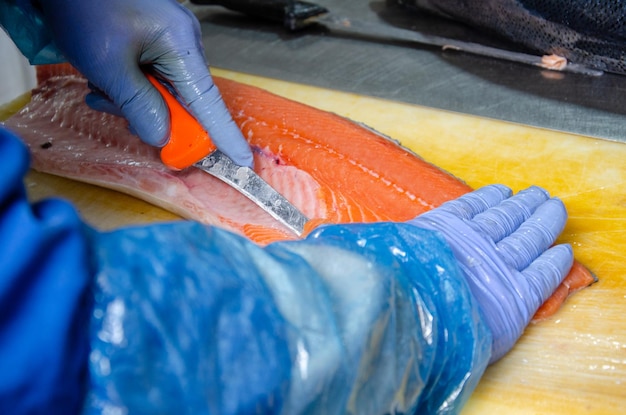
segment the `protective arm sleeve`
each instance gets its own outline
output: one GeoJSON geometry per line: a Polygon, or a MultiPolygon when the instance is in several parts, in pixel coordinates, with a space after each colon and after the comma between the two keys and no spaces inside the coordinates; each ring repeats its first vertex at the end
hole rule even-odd
{"type": "Polygon", "coordinates": [[[86,240],[82,225],[71,205],[57,200],[50,200],[32,205],[27,201],[22,180],[29,163],[26,147],[11,133],[0,127],[0,153],[2,160],[3,171],[0,178],[0,414],[31,414],[35,413],[64,414],[76,413],[81,408],[86,386],[88,350],[89,343],[87,326],[91,307],[89,292],[90,273],[87,258],[86,240]]]}
{"type": "Polygon", "coordinates": [[[31,0],[0,0],[0,24],[7,33],[12,39],[21,52],[29,61],[32,65],[51,64],[63,62],[66,60],[63,55],[56,46],[49,29],[44,22],[41,12],[38,8],[33,5],[31,0]]]}
{"type": "Polygon", "coordinates": [[[316,414],[457,413],[476,385],[490,359],[491,335],[447,245],[436,233],[406,224],[347,225],[322,227],[304,240],[276,243],[263,248],[221,229],[185,222],[92,234],[97,272],[91,338],[92,352],[90,361],[91,383],[86,412],[145,413],[179,413],[183,401],[187,413],[255,413],[316,414]]]}

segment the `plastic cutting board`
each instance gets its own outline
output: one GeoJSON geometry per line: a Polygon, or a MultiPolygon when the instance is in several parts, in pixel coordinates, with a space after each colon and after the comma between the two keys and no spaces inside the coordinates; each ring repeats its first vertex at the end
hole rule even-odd
{"type": "MultiPolygon", "coordinates": [[[[571,298],[553,318],[529,327],[512,352],[488,369],[462,414],[618,414],[626,409],[626,241],[626,144],[599,140],[436,110],[299,85],[215,69],[215,74],[258,86],[287,97],[360,121],[397,140],[426,159],[464,180],[474,188],[491,183],[503,183],[517,191],[534,184],[542,186],[566,203],[570,218],[561,240],[572,244],[577,258],[596,273],[600,281],[571,298]]],[[[26,179],[29,194],[33,200],[54,195],[71,199],[87,221],[103,230],[125,225],[178,219],[175,215],[120,193],[43,174],[32,172],[26,179]]]]}

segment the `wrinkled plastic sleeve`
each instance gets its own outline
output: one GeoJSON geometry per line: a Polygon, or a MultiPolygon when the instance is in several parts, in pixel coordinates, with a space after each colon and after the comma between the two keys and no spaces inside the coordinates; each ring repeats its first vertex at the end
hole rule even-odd
{"type": "Polygon", "coordinates": [[[23,54],[29,61],[32,65],[51,64],[64,62],[65,58],[55,45],[50,32],[45,23],[41,14],[32,4],[31,0],[0,0],[0,24],[23,54]]]}
{"type": "Polygon", "coordinates": [[[87,244],[82,224],[75,211],[68,203],[51,199],[31,205],[27,199],[22,181],[28,167],[29,159],[26,147],[12,134],[0,126],[0,154],[2,158],[3,172],[0,178],[0,414],[71,414],[80,412],[86,392],[89,348],[88,327],[91,307],[90,296],[91,271],[89,267],[87,244]]]}
{"type": "Polygon", "coordinates": [[[216,414],[255,413],[314,414],[457,413],[475,387],[489,360],[491,336],[446,244],[432,232],[401,224],[327,226],[301,241],[275,243],[263,248],[229,232],[188,222],[94,233],[96,279],[95,306],[92,318],[91,387],[85,413],[173,413],[216,414]]]}

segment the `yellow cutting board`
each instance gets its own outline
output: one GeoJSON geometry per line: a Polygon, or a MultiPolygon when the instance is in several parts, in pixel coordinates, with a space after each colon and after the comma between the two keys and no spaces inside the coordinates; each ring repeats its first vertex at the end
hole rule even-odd
{"type": "MultiPolygon", "coordinates": [[[[529,327],[511,353],[489,368],[462,414],[620,414],[626,411],[626,199],[626,144],[610,142],[365,97],[215,69],[214,74],[261,87],[281,95],[360,121],[397,140],[426,159],[464,180],[474,188],[493,183],[503,183],[517,191],[533,184],[540,185],[565,202],[571,217],[560,241],[572,243],[577,258],[596,273],[601,281],[573,296],[553,318],[529,327]]],[[[178,219],[175,215],[119,193],[31,171],[26,180],[29,195],[34,200],[58,194],[73,201],[86,221],[101,229],[110,229],[125,225],[178,219]]]]}

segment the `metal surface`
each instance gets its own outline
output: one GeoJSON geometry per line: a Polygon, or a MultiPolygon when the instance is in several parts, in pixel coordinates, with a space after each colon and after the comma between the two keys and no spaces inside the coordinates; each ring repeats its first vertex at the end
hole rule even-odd
{"type": "MultiPolygon", "coordinates": [[[[204,44],[209,62],[212,66],[279,79],[484,117],[618,141],[626,141],[626,76],[615,75],[589,76],[572,73],[560,73],[500,60],[401,42],[376,42],[332,35],[318,27],[292,34],[270,23],[253,19],[217,6],[190,6],[201,20],[204,44]]],[[[418,30],[424,34],[452,38],[525,53],[529,52],[462,25],[428,15],[411,13],[387,6],[384,1],[346,0],[339,1],[319,0],[318,2],[336,14],[368,21],[385,23],[395,27],[418,30]]]]}
{"type": "Polygon", "coordinates": [[[208,156],[197,163],[194,166],[214,176],[235,188],[272,216],[299,236],[302,235],[307,218],[283,196],[261,178],[250,168],[237,165],[220,151],[216,150],[208,156]]]}
{"type": "MultiPolygon", "coordinates": [[[[356,38],[362,38],[380,42],[401,42],[414,43],[420,46],[430,46],[440,48],[444,50],[462,52],[535,66],[547,69],[553,69],[543,62],[542,56],[525,53],[511,51],[499,48],[491,47],[477,43],[464,41],[432,35],[425,35],[418,31],[399,28],[385,23],[366,21],[352,18],[337,16],[333,14],[328,14],[316,17],[313,21],[334,33],[344,34],[356,38]]],[[[560,71],[577,73],[594,76],[601,76],[603,72],[573,63],[565,63],[560,71]]]]}

